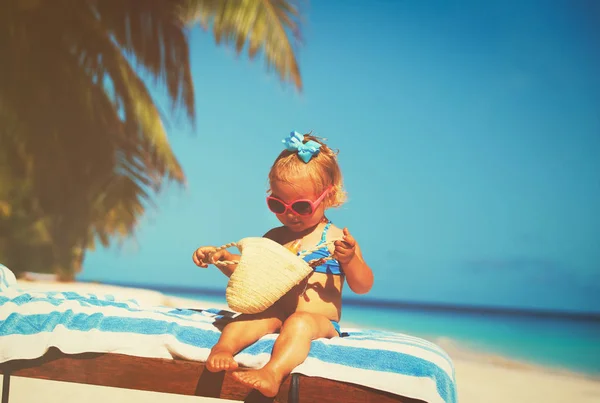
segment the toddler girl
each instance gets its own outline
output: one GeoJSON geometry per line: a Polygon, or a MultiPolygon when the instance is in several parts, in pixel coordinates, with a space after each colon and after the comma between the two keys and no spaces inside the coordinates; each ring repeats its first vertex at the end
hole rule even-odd
{"type": "MultiPolygon", "coordinates": [[[[358,244],[347,228],[341,229],[332,224],[325,216],[326,209],[339,206],[345,201],[341,172],[334,152],[320,138],[293,132],[284,140],[285,148],[274,162],[269,174],[270,194],[267,198],[267,205],[283,225],[267,232],[264,236],[286,246],[300,242],[302,250],[313,249],[332,239],[338,239],[332,247],[324,246],[303,257],[307,261],[333,255],[334,260],[328,260],[314,268],[314,272],[264,312],[256,314],[243,314],[225,326],[217,344],[212,348],[206,364],[208,370],[213,371],[231,370],[236,380],[259,391],[265,396],[272,397],[276,395],[284,378],[308,356],[312,340],[319,338],[332,338],[340,335],[341,299],[343,284],[347,282],[352,291],[359,294],[367,293],[373,285],[373,273],[363,258],[358,244]],[[279,332],[269,362],[261,369],[241,371],[233,357],[238,352],[267,334],[279,332]]],[[[196,265],[204,267],[219,260],[238,260],[239,256],[224,250],[215,251],[215,247],[200,247],[194,252],[193,259],[196,265]]],[[[235,266],[217,265],[219,269],[228,277],[235,271],[235,266]]]]}

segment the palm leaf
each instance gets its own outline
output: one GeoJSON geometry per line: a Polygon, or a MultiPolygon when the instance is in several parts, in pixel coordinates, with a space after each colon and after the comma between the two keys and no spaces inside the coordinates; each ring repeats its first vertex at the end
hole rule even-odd
{"type": "Polygon", "coordinates": [[[198,22],[206,29],[211,26],[217,43],[224,43],[234,46],[238,55],[248,43],[248,55],[252,60],[261,50],[265,56],[267,68],[276,70],[281,80],[293,82],[298,89],[302,90],[302,82],[298,64],[290,37],[296,42],[300,42],[299,21],[300,13],[298,7],[288,0],[187,0],[182,3],[181,12],[185,21],[192,23],[198,22]]]}
{"type": "Polygon", "coordinates": [[[121,239],[131,234],[166,178],[181,183],[185,182],[183,171],[170,147],[162,116],[146,85],[148,78],[164,87],[174,110],[183,105],[189,118],[194,121],[194,95],[190,69],[187,25],[197,21],[211,27],[218,43],[233,44],[239,54],[247,44],[250,59],[263,52],[268,68],[275,68],[282,79],[291,81],[301,90],[300,74],[290,38],[298,39],[298,10],[291,2],[280,0],[158,0],[150,1],[128,0],[10,0],[0,3],[0,54],[7,55],[0,66],[0,232],[12,234],[10,240],[0,236],[0,258],[5,255],[31,269],[52,261],[55,270],[72,274],[80,269],[84,250],[97,240],[106,247],[114,237],[121,239]],[[29,246],[33,241],[38,259],[32,259],[29,246]]]}
{"type": "Polygon", "coordinates": [[[189,118],[194,122],[194,90],[189,61],[189,48],[183,20],[178,13],[180,5],[180,0],[160,1],[149,1],[142,3],[138,0],[103,0],[94,2],[94,8],[98,13],[100,22],[121,49],[125,52],[127,56],[147,70],[154,79],[156,83],[165,85],[174,108],[181,106],[185,108],[189,118]]]}

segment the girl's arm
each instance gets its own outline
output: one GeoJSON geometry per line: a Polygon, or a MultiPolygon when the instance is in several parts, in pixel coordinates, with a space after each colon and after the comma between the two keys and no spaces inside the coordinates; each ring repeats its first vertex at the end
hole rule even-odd
{"type": "Polygon", "coordinates": [[[352,291],[358,294],[363,294],[367,293],[371,290],[374,280],[373,272],[364,260],[360,248],[356,242],[354,256],[349,261],[345,263],[340,262],[341,267],[346,276],[347,282],[352,291]]]}
{"type": "Polygon", "coordinates": [[[338,261],[346,277],[348,284],[352,291],[358,294],[365,294],[371,290],[374,280],[373,273],[371,269],[366,263],[363,258],[361,250],[358,244],[354,238],[349,232],[347,228],[342,229],[342,239],[334,242],[335,247],[334,256],[338,261]]]}

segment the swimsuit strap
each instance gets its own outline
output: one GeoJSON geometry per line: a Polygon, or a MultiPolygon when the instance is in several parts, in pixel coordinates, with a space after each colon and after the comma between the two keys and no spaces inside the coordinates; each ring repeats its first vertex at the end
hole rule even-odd
{"type": "MultiPolygon", "coordinates": [[[[329,228],[332,223],[331,221],[328,221],[322,233],[321,238],[321,239],[316,246],[317,247],[321,245],[326,242],[326,236],[329,228]]],[[[298,255],[300,255],[306,252],[306,250],[303,250],[298,252],[298,255]]]]}
{"type": "Polygon", "coordinates": [[[331,221],[328,221],[322,233],[321,239],[319,243],[315,246],[318,246],[326,242],[326,237],[328,230],[330,227],[332,223],[331,221]]]}

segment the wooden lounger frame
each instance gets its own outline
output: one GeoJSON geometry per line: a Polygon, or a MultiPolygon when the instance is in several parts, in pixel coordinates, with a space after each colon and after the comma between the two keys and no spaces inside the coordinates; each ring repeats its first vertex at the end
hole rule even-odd
{"type": "Polygon", "coordinates": [[[237,400],[249,403],[336,403],[340,402],[355,403],[361,402],[378,403],[417,403],[421,401],[408,398],[358,385],[316,377],[309,377],[297,374],[288,377],[283,384],[278,395],[274,398],[267,398],[261,394],[237,382],[226,372],[213,373],[205,369],[204,363],[185,360],[171,359],[146,358],[108,353],[90,353],[67,355],[52,347],[44,356],[36,359],[11,361],[0,364],[0,371],[4,376],[1,403],[9,403],[10,377],[14,376],[43,379],[157,392],[237,400]]]}

